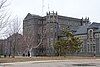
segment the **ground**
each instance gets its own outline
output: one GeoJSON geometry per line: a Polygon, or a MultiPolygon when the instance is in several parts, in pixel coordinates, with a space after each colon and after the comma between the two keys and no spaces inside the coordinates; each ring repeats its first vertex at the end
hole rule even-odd
{"type": "Polygon", "coordinates": [[[1,63],[0,67],[100,67],[100,59],[70,59],[66,60],[52,60],[38,61],[34,61],[22,62],[8,63],[1,63]]]}
{"type": "Polygon", "coordinates": [[[100,67],[100,60],[98,56],[98,58],[96,57],[84,57],[70,56],[62,57],[64,56],[60,57],[31,57],[33,58],[26,57],[22,57],[8,58],[9,57],[5,58],[0,58],[0,63],[1,61],[0,66],[1,67],[100,67]]]}
{"type": "Polygon", "coordinates": [[[93,57],[84,57],[74,56],[70,56],[62,57],[64,56],[54,57],[30,57],[32,58],[28,57],[17,56],[14,58],[8,58],[10,57],[3,58],[5,57],[0,58],[0,63],[5,63],[16,62],[20,62],[31,61],[35,61],[48,60],[66,60],[71,59],[69,60],[74,59],[96,59],[93,57]]]}

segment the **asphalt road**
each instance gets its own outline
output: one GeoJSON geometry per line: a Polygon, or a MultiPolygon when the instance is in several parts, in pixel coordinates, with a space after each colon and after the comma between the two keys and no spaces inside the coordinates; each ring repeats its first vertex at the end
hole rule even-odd
{"type": "Polygon", "coordinates": [[[2,63],[1,62],[0,67],[100,67],[100,59],[75,59],[73,60],[55,60],[41,61],[37,61],[23,62],[9,63],[2,63]]]}

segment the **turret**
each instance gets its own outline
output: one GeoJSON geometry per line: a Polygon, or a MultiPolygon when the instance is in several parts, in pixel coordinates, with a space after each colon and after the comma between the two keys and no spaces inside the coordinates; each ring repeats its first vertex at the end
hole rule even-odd
{"type": "Polygon", "coordinates": [[[49,22],[57,22],[58,16],[57,17],[57,12],[55,13],[54,11],[50,12],[49,10],[49,14],[47,11],[46,21],[49,22]]]}
{"type": "Polygon", "coordinates": [[[91,23],[90,22],[89,17],[85,17],[85,20],[82,16],[82,25],[86,25],[91,23]]]}

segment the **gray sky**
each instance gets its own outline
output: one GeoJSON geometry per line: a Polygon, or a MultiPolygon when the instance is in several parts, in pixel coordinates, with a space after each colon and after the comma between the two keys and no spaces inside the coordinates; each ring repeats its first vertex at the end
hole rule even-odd
{"type": "Polygon", "coordinates": [[[44,4],[43,13],[42,10],[42,0],[12,0],[10,7],[10,9],[12,12],[13,13],[23,19],[27,14],[28,13],[39,15],[42,15],[42,12],[44,16],[45,15],[47,11],[57,11],[59,15],[62,15],[71,17],[80,18],[85,17],[83,18],[88,17],[90,17],[90,21],[93,22],[100,22],[100,0],[44,0],[44,4]]]}
{"type": "MultiPolygon", "coordinates": [[[[19,18],[20,20],[20,17],[22,22],[23,20],[26,16],[28,13],[39,15],[41,16],[43,13],[43,16],[46,15],[46,12],[51,11],[55,11],[55,12],[57,11],[59,15],[67,16],[71,17],[80,18],[90,17],[90,21],[92,22],[96,22],[100,23],[100,12],[99,14],[100,10],[100,0],[44,0],[44,4],[43,11],[42,13],[42,0],[8,0],[10,4],[8,7],[8,8],[12,14],[13,18],[14,17],[17,15],[19,18]]],[[[4,35],[0,35],[1,38],[0,39],[3,38],[4,38],[5,34],[4,35]]],[[[22,33],[22,27],[20,32],[22,33]]],[[[1,31],[0,32],[3,33],[2,31],[4,31],[4,29],[1,31]]],[[[21,25],[23,24],[21,21],[21,25]]]]}

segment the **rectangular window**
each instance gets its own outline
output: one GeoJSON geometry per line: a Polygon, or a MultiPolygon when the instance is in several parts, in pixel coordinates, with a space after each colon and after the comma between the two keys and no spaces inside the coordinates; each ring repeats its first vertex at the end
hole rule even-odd
{"type": "Polygon", "coordinates": [[[89,44],[87,44],[88,49],[88,53],[90,51],[89,48],[89,44]]]}
{"type": "Polygon", "coordinates": [[[94,45],[93,47],[93,51],[96,51],[96,49],[94,45]]]}

